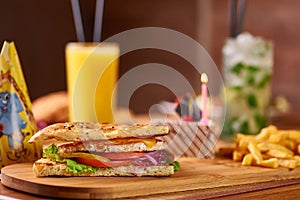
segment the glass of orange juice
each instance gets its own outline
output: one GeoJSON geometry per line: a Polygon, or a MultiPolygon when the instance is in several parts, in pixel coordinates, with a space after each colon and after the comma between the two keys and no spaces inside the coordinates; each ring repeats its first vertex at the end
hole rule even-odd
{"type": "Polygon", "coordinates": [[[115,43],[94,43],[75,42],[67,44],[65,49],[66,61],[67,84],[69,99],[69,121],[89,121],[110,122],[114,122],[113,113],[116,107],[116,101],[115,88],[118,75],[119,51],[119,46],[115,43]]]}

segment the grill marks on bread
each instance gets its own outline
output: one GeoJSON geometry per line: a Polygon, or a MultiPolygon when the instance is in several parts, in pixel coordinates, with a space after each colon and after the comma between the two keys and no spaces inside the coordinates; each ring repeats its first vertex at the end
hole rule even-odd
{"type": "Polygon", "coordinates": [[[34,135],[29,141],[30,143],[39,141],[40,142],[44,142],[53,140],[60,141],[76,141],[99,140],[103,140],[119,138],[142,137],[146,137],[162,135],[168,134],[169,130],[167,126],[154,125],[148,124],[122,125],[111,123],[85,122],[68,122],[66,123],[59,123],[51,125],[45,128],[34,135]]]}
{"type": "Polygon", "coordinates": [[[153,144],[149,146],[149,141],[148,143],[144,142],[143,143],[141,138],[141,140],[129,139],[116,139],[112,140],[94,141],[88,141],[72,143],[58,145],[58,152],[77,152],[79,151],[83,152],[87,151],[90,152],[107,152],[105,153],[112,152],[136,152],[153,151],[160,150],[164,149],[164,141],[153,138],[152,139],[146,138],[143,140],[153,140],[153,144]]]}

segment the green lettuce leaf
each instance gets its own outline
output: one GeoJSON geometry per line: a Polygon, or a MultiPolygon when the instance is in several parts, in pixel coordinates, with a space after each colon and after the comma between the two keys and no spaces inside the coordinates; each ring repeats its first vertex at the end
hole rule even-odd
{"type": "Polygon", "coordinates": [[[82,164],[80,164],[73,160],[69,159],[63,159],[63,161],[67,163],[67,169],[65,169],[69,172],[73,172],[71,173],[76,174],[80,172],[86,172],[90,171],[94,173],[95,172],[99,169],[91,166],[89,166],[82,164]]]}
{"type": "Polygon", "coordinates": [[[53,144],[44,149],[43,154],[43,158],[48,158],[57,162],[66,163],[67,165],[66,171],[69,172],[73,172],[71,173],[76,174],[82,172],[86,172],[90,171],[92,172],[96,172],[99,168],[94,167],[85,165],[84,164],[80,164],[75,161],[71,159],[63,159],[57,154],[58,150],[57,146],[53,144]]]}
{"type": "Polygon", "coordinates": [[[177,172],[180,168],[180,165],[178,161],[175,161],[172,163],[174,167],[175,172],[176,170],[177,172]]]}

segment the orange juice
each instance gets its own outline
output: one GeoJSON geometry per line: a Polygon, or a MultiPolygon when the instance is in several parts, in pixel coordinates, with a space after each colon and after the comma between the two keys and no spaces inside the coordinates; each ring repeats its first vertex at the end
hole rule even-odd
{"type": "Polygon", "coordinates": [[[66,56],[66,63],[67,83],[69,99],[69,117],[70,121],[89,121],[110,122],[114,122],[113,116],[113,112],[115,108],[116,100],[113,94],[117,79],[118,73],[118,66],[119,48],[117,44],[111,43],[68,43],[65,50],[66,56]]]}

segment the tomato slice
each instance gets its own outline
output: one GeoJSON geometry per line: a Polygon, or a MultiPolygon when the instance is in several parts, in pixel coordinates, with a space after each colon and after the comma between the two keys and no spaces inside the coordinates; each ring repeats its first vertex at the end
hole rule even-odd
{"type": "Polygon", "coordinates": [[[113,152],[111,153],[99,153],[98,155],[102,156],[103,157],[107,158],[111,160],[130,160],[138,158],[146,154],[143,152],[113,152]]]}
{"type": "Polygon", "coordinates": [[[132,162],[131,160],[123,160],[104,162],[94,159],[88,158],[82,158],[78,157],[77,159],[76,157],[76,161],[81,164],[83,164],[94,167],[110,167],[121,166],[126,165],[132,162]]]}

